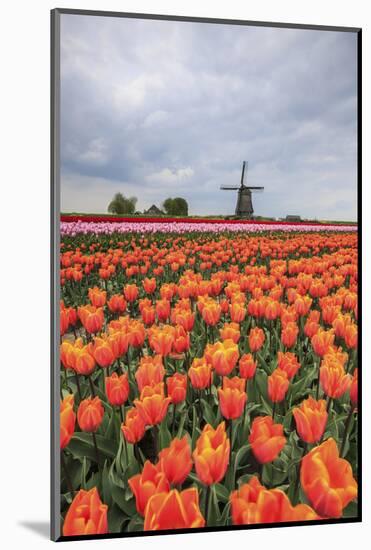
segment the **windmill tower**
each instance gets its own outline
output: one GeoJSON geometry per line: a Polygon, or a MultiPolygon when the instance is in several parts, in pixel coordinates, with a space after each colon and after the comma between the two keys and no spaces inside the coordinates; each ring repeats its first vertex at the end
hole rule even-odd
{"type": "Polygon", "coordinates": [[[250,219],[252,218],[254,210],[252,204],[252,191],[262,191],[265,187],[249,186],[244,185],[245,170],[245,166],[247,172],[247,161],[243,161],[241,178],[241,182],[239,187],[235,186],[221,186],[220,189],[225,190],[237,190],[238,192],[237,202],[236,206],[235,215],[239,217],[250,219]]]}

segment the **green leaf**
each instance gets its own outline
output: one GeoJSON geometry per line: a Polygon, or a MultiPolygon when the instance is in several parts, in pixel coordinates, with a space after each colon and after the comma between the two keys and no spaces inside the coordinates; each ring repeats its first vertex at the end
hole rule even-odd
{"type": "Polygon", "coordinates": [[[207,523],[208,526],[215,526],[219,524],[220,518],[220,514],[218,500],[214,484],[210,487],[209,504],[207,523]]]}
{"type": "Polygon", "coordinates": [[[185,425],[186,417],[186,412],[184,411],[181,415],[180,420],[176,437],[180,439],[183,435],[184,423],[185,425]]]}
{"type": "Polygon", "coordinates": [[[358,517],[358,502],[356,501],[352,501],[343,511],[343,517],[347,517],[345,518],[351,517],[355,518],[358,517]]]}
{"type": "Polygon", "coordinates": [[[171,443],[172,437],[170,432],[167,426],[166,420],[166,416],[164,420],[160,425],[159,432],[158,431],[159,443],[159,450],[169,447],[170,443],[171,443]]]}
{"type": "Polygon", "coordinates": [[[243,460],[245,458],[249,455],[251,446],[249,445],[251,444],[247,444],[245,445],[239,449],[235,455],[234,462],[234,475],[240,469],[241,469],[247,466],[248,462],[247,461],[244,465],[243,460]]]}
{"type": "Polygon", "coordinates": [[[230,493],[229,492],[227,488],[223,485],[219,483],[215,484],[215,489],[218,501],[221,502],[225,503],[228,502],[230,493]]]}
{"type": "Polygon", "coordinates": [[[198,439],[199,431],[197,427],[198,419],[196,407],[194,404],[192,407],[192,412],[193,416],[192,421],[192,437],[191,435],[192,450],[194,450],[196,442],[197,437],[198,439]]]}
{"type": "Polygon", "coordinates": [[[144,523],[143,518],[139,517],[141,516],[137,516],[130,520],[130,521],[127,528],[128,532],[132,532],[143,531],[144,529],[144,523]]]}
{"type": "MultiPolygon", "coordinates": [[[[67,448],[75,458],[82,458],[86,457],[96,463],[96,457],[92,434],[83,432],[75,432],[67,448]]],[[[111,458],[115,458],[118,450],[118,442],[106,438],[106,437],[96,434],[97,445],[102,463],[105,457],[111,458]]]]}
{"type": "Polygon", "coordinates": [[[230,511],[230,504],[231,503],[227,502],[221,515],[219,520],[218,521],[218,525],[221,526],[229,525],[230,523],[229,519],[230,511]]]}
{"type": "Polygon", "coordinates": [[[255,376],[255,380],[259,395],[257,396],[259,401],[259,398],[264,398],[265,401],[268,401],[267,388],[268,381],[267,383],[268,376],[267,373],[262,370],[263,369],[257,368],[255,376]]]}
{"type": "Polygon", "coordinates": [[[215,415],[213,412],[212,408],[206,400],[202,398],[201,401],[203,416],[203,417],[206,421],[206,422],[215,428],[216,424],[215,419],[216,421],[215,415]]]}
{"type": "Polygon", "coordinates": [[[103,502],[105,502],[109,507],[111,504],[112,499],[111,496],[111,489],[108,477],[108,474],[109,470],[107,461],[105,461],[104,466],[102,472],[102,477],[101,481],[102,487],[102,494],[103,502]]]}
{"type": "Polygon", "coordinates": [[[108,520],[109,532],[114,533],[120,533],[123,529],[123,525],[126,519],[119,507],[114,504],[108,508],[108,520]]]}

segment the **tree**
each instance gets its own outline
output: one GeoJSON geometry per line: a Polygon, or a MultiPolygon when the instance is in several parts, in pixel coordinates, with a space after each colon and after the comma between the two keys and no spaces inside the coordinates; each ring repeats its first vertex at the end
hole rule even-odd
{"type": "Polygon", "coordinates": [[[122,193],[116,193],[108,206],[108,212],[119,215],[128,214],[134,214],[137,202],[137,198],[135,197],[126,198],[122,193]]]}
{"type": "Polygon", "coordinates": [[[173,198],[168,198],[164,201],[162,206],[165,211],[167,215],[176,216],[188,216],[188,204],[185,199],[180,197],[173,198]]]}

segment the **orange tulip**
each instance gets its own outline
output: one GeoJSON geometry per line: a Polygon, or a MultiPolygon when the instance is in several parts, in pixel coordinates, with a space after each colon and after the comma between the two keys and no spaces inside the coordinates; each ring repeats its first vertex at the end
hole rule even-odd
{"type": "Polygon", "coordinates": [[[110,299],[107,304],[109,309],[112,313],[122,313],[126,310],[127,304],[124,298],[121,294],[114,294],[110,299]]]}
{"type": "Polygon", "coordinates": [[[159,462],[161,470],[165,475],[170,484],[176,485],[181,484],[185,481],[192,468],[191,448],[186,435],[182,439],[174,438],[169,447],[162,450],[159,454],[159,462]]]}
{"type": "Polygon", "coordinates": [[[284,400],[289,386],[289,382],[288,378],[287,373],[279,368],[276,368],[273,372],[268,378],[268,395],[270,399],[273,403],[277,403],[284,400]]]}
{"type": "Polygon", "coordinates": [[[278,301],[274,300],[268,300],[265,307],[264,316],[267,320],[273,320],[278,319],[276,318],[280,316],[281,310],[281,305],[278,301]]]}
{"type": "Polygon", "coordinates": [[[69,315],[67,310],[63,308],[63,309],[60,310],[60,334],[63,335],[65,334],[68,328],[70,323],[69,319],[69,315]]]}
{"type": "Polygon", "coordinates": [[[307,443],[314,443],[320,440],[324,432],[326,426],[328,415],[326,408],[326,404],[325,400],[321,400],[317,401],[311,397],[310,397],[300,403],[300,406],[293,409],[293,415],[295,419],[297,432],[302,440],[307,443]]]}
{"type": "Polygon", "coordinates": [[[247,399],[247,395],[245,390],[246,382],[243,378],[234,377],[230,379],[224,376],[223,381],[223,389],[219,388],[218,392],[220,408],[223,417],[227,419],[234,419],[238,418],[242,415],[247,399]]]}
{"type": "Polygon", "coordinates": [[[63,536],[87,535],[104,534],[108,533],[108,523],[107,518],[108,506],[101,502],[97,488],[94,487],[88,491],[81,489],[75,496],[66,514],[63,526],[63,536]]]}
{"type": "Polygon", "coordinates": [[[88,376],[94,371],[96,363],[94,358],[91,352],[91,348],[89,345],[83,346],[81,348],[75,345],[74,353],[75,357],[75,370],[78,374],[88,376]]]}
{"type": "Polygon", "coordinates": [[[351,466],[348,461],[339,457],[339,452],[334,438],[330,438],[320,445],[314,448],[302,458],[300,477],[302,487],[308,499],[316,512],[322,517],[335,518],[341,517],[343,509],[353,500],[357,497],[357,483],[353,476],[351,466]]]}
{"type": "Polygon", "coordinates": [[[305,314],[306,316],[309,311],[312,304],[312,300],[309,296],[305,295],[307,296],[298,296],[295,300],[294,304],[294,308],[296,312],[299,316],[304,316],[305,314]]]}
{"type": "Polygon", "coordinates": [[[205,425],[201,434],[196,443],[196,447],[193,453],[193,457],[198,478],[206,485],[217,483],[222,480],[225,475],[229,463],[230,447],[230,443],[225,430],[225,423],[221,422],[215,430],[208,424],[205,425]]]}
{"type": "Polygon", "coordinates": [[[222,339],[223,340],[230,339],[235,343],[237,344],[240,338],[240,329],[238,323],[237,323],[231,322],[233,323],[225,323],[223,327],[220,330],[220,335],[222,339]]]}
{"type": "Polygon", "coordinates": [[[317,333],[312,336],[311,341],[314,352],[319,356],[322,357],[327,353],[334,342],[335,335],[333,329],[327,331],[320,328],[317,333]]]}
{"type": "Polygon", "coordinates": [[[187,331],[180,325],[176,325],[175,327],[174,336],[173,348],[176,353],[182,353],[190,349],[190,337],[187,331]]]}
{"type": "Polygon", "coordinates": [[[145,330],[143,324],[139,321],[135,320],[131,320],[128,328],[129,344],[134,347],[140,348],[143,346],[146,334],[145,335],[145,330]]]}
{"type": "Polygon", "coordinates": [[[265,336],[264,332],[261,328],[257,327],[253,327],[250,331],[248,339],[251,352],[256,352],[260,350],[263,345],[265,340],[265,336]]]}
{"type": "Polygon", "coordinates": [[[346,326],[344,334],[344,338],[346,346],[351,349],[356,349],[358,344],[358,330],[356,325],[354,324],[350,324],[346,326]]]}
{"type": "Polygon", "coordinates": [[[124,404],[127,400],[129,395],[129,388],[128,377],[127,373],[120,375],[120,376],[115,372],[109,377],[105,377],[105,383],[107,399],[112,406],[120,406],[124,404]]]}
{"type": "Polygon", "coordinates": [[[92,353],[97,364],[102,368],[106,368],[111,365],[112,365],[116,358],[113,352],[112,347],[107,339],[99,338],[95,338],[94,342],[91,348],[92,353]]]}
{"type": "Polygon", "coordinates": [[[352,380],[350,374],[346,374],[344,368],[340,362],[334,362],[331,364],[322,363],[320,370],[320,383],[326,395],[335,399],[340,397],[350,388],[352,380]]]}
{"type": "Polygon", "coordinates": [[[149,331],[149,343],[152,350],[156,353],[161,355],[165,357],[171,353],[173,345],[175,338],[175,328],[169,325],[165,325],[162,327],[152,327],[149,331]]]}
{"type": "Polygon", "coordinates": [[[95,398],[88,398],[81,401],[78,408],[77,417],[80,428],[84,431],[89,432],[96,432],[102,422],[104,414],[104,409],[100,399],[97,395],[95,398]]]}
{"type": "Polygon", "coordinates": [[[128,481],[129,486],[135,497],[136,503],[136,508],[138,513],[143,516],[149,499],[155,494],[159,492],[167,492],[171,489],[169,483],[164,473],[160,470],[159,465],[155,465],[147,460],[143,467],[142,473],[132,476],[128,481]]]}
{"type": "Polygon", "coordinates": [[[135,376],[138,386],[140,393],[144,388],[146,386],[150,386],[153,384],[157,384],[163,381],[165,374],[165,370],[163,364],[162,358],[159,354],[154,356],[146,356],[141,358],[139,366],[135,374],[135,376]]]}
{"type": "Polygon", "coordinates": [[[210,362],[218,375],[223,376],[230,374],[236,365],[239,357],[239,353],[238,346],[230,339],[210,345],[207,345],[205,352],[205,357],[208,362],[210,362]]]}
{"type": "Polygon", "coordinates": [[[124,288],[124,293],[125,297],[128,302],[133,303],[137,298],[139,293],[138,288],[136,284],[127,284],[124,288]]]}
{"type": "Polygon", "coordinates": [[[291,380],[295,375],[300,368],[300,364],[294,354],[290,352],[284,353],[280,351],[278,353],[278,362],[277,367],[282,371],[286,372],[288,379],[291,380]]]}
{"type": "Polygon", "coordinates": [[[193,311],[188,310],[184,310],[180,311],[173,310],[173,312],[171,316],[172,322],[173,324],[182,326],[187,332],[189,332],[193,329],[195,318],[195,314],[191,312],[193,311]]]}
{"type": "Polygon", "coordinates": [[[249,440],[254,455],[259,462],[263,464],[274,461],[276,459],[286,443],[286,439],[283,433],[283,426],[280,424],[274,424],[272,417],[268,416],[256,417],[252,424],[249,440]]]}
{"type": "Polygon", "coordinates": [[[74,308],[70,307],[66,310],[68,311],[68,316],[70,325],[75,326],[77,323],[78,319],[77,314],[77,310],[74,308]]]}
{"type": "Polygon", "coordinates": [[[102,308],[97,308],[93,306],[85,305],[87,306],[80,306],[78,309],[78,315],[86,331],[90,333],[90,334],[99,332],[102,328],[104,321],[104,314],[102,308]]]}
{"type": "Polygon", "coordinates": [[[167,493],[158,493],[153,495],[148,502],[145,515],[144,526],[144,531],[157,530],[178,529],[204,527],[205,521],[201,513],[199,506],[199,498],[197,489],[193,487],[180,492],[175,489],[167,493]]]}
{"type": "Polygon", "coordinates": [[[165,416],[171,399],[172,398],[164,396],[164,383],[160,383],[153,386],[145,386],[140,395],[140,400],[135,399],[134,404],[146,425],[152,426],[161,423],[165,416]]]}
{"type": "Polygon", "coordinates": [[[294,346],[296,342],[299,331],[299,329],[296,323],[294,322],[290,322],[282,329],[281,336],[281,340],[284,346],[288,348],[290,348],[294,346]]]}
{"type": "Polygon", "coordinates": [[[106,302],[106,291],[102,290],[97,287],[93,287],[95,288],[89,288],[88,291],[88,296],[91,303],[94,307],[98,308],[104,306],[106,302]]]}
{"type": "Polygon", "coordinates": [[[232,513],[232,520],[234,525],[272,523],[295,521],[301,521],[319,519],[318,515],[308,505],[302,504],[292,506],[290,501],[286,494],[281,490],[275,489],[268,490],[260,483],[257,477],[253,476],[248,483],[243,484],[239,489],[232,492],[230,498],[232,513]]]}
{"type": "Polygon", "coordinates": [[[155,309],[152,305],[148,307],[144,307],[141,311],[141,315],[144,323],[148,326],[150,326],[154,324],[155,320],[155,309]]]}
{"type": "Polygon", "coordinates": [[[161,299],[156,302],[155,310],[156,312],[157,317],[161,322],[165,322],[170,316],[171,307],[170,305],[170,301],[166,299],[161,299]]]}
{"type": "Polygon", "coordinates": [[[239,373],[242,378],[249,379],[253,378],[255,374],[257,366],[257,362],[253,358],[252,354],[248,353],[249,354],[245,354],[240,358],[238,366],[239,366],[239,373]]]}
{"type": "Polygon", "coordinates": [[[206,358],[195,358],[193,361],[191,366],[188,371],[188,375],[190,379],[192,386],[196,389],[202,390],[210,386],[212,381],[212,368],[211,364],[207,363],[206,358]]]}
{"type": "Polygon", "coordinates": [[[141,440],[145,433],[145,423],[142,418],[137,409],[132,408],[126,413],[125,423],[121,423],[121,429],[123,434],[125,438],[128,443],[134,444],[141,440]]]}
{"type": "Polygon", "coordinates": [[[75,348],[71,343],[66,340],[65,340],[61,343],[60,348],[60,359],[65,369],[70,369],[75,370],[76,359],[75,348]]]}
{"type": "Polygon", "coordinates": [[[155,291],[156,287],[156,279],[154,278],[145,278],[143,281],[143,287],[145,291],[147,294],[151,294],[155,291]]]}
{"type": "Polygon", "coordinates": [[[219,322],[221,314],[221,308],[217,301],[211,300],[206,303],[202,309],[201,315],[207,325],[211,326],[215,326],[219,322]]]}
{"type": "Polygon", "coordinates": [[[139,310],[142,314],[143,309],[152,307],[153,306],[152,301],[148,298],[142,298],[144,299],[140,299],[138,303],[139,310]]]}
{"type": "Polygon", "coordinates": [[[246,307],[242,304],[238,302],[235,302],[230,305],[230,315],[232,322],[237,323],[241,323],[245,318],[247,312],[246,307]]]}
{"type": "Polygon", "coordinates": [[[340,314],[333,320],[332,324],[336,337],[340,338],[344,338],[345,334],[346,327],[351,324],[352,324],[352,320],[350,315],[349,314],[345,315],[340,314]]]}
{"type": "Polygon", "coordinates": [[[76,417],[76,415],[73,408],[74,404],[74,396],[71,394],[65,397],[60,403],[60,448],[63,449],[68,445],[74,433],[76,417]]]}
{"type": "Polygon", "coordinates": [[[171,399],[171,402],[175,405],[179,403],[184,401],[186,397],[187,385],[187,374],[176,373],[175,374],[167,378],[166,382],[168,394],[171,399]]]}
{"type": "MultiPolygon", "coordinates": [[[[308,318],[305,322],[304,329],[304,333],[307,337],[312,339],[313,336],[319,331],[320,327],[319,322],[309,317],[308,318]]],[[[316,311],[318,310],[313,310],[316,311]]]]}

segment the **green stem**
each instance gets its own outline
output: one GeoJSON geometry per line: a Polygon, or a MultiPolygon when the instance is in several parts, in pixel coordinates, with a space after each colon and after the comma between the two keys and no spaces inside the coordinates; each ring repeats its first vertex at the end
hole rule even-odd
{"type": "Polygon", "coordinates": [[[77,387],[80,400],[80,401],[82,400],[82,396],[81,391],[80,384],[77,372],[75,372],[75,376],[76,382],[77,387]]]}
{"type": "Polygon", "coordinates": [[[345,425],[343,438],[340,453],[340,457],[343,457],[346,442],[348,438],[348,433],[350,425],[350,424],[354,410],[354,406],[352,405],[349,412],[345,425]]]}
{"type": "Polygon", "coordinates": [[[155,457],[157,460],[158,454],[158,437],[159,433],[158,426],[156,425],[154,426],[153,427],[153,439],[154,445],[155,457]]]}
{"type": "Polygon", "coordinates": [[[299,497],[298,493],[299,489],[300,477],[301,461],[302,459],[305,455],[307,453],[308,445],[306,442],[304,442],[303,451],[301,459],[298,465],[296,481],[295,482],[294,495],[294,499],[297,499],[297,501],[299,497]]]}
{"type": "Polygon", "coordinates": [[[91,393],[93,398],[94,396],[95,398],[95,393],[94,386],[91,376],[92,375],[88,375],[88,377],[91,393]]]}
{"type": "Polygon", "coordinates": [[[206,486],[205,505],[205,515],[204,513],[206,525],[208,525],[208,524],[209,504],[211,492],[210,488],[212,487],[209,485],[206,486]]]}
{"type": "Polygon", "coordinates": [[[64,454],[62,449],[61,454],[61,461],[62,465],[65,475],[66,481],[68,488],[69,492],[72,493],[74,492],[70,476],[65,459],[64,454]]]}
{"type": "Polygon", "coordinates": [[[176,405],[174,402],[173,407],[173,413],[172,430],[172,434],[174,437],[175,432],[175,428],[176,412],[176,405]]]}
{"type": "Polygon", "coordinates": [[[92,432],[92,436],[95,450],[96,460],[98,466],[99,468],[100,461],[99,457],[99,453],[97,444],[95,432],[92,432]]]}
{"type": "MultiPolygon", "coordinates": [[[[125,421],[125,410],[124,406],[119,406],[119,411],[122,425],[125,421]]],[[[123,436],[124,451],[125,455],[126,465],[128,465],[128,454],[127,443],[125,437],[123,436]]]]}
{"type": "Polygon", "coordinates": [[[320,361],[318,361],[318,367],[317,365],[318,373],[317,379],[316,394],[316,399],[317,401],[319,397],[320,381],[320,361]]]}

